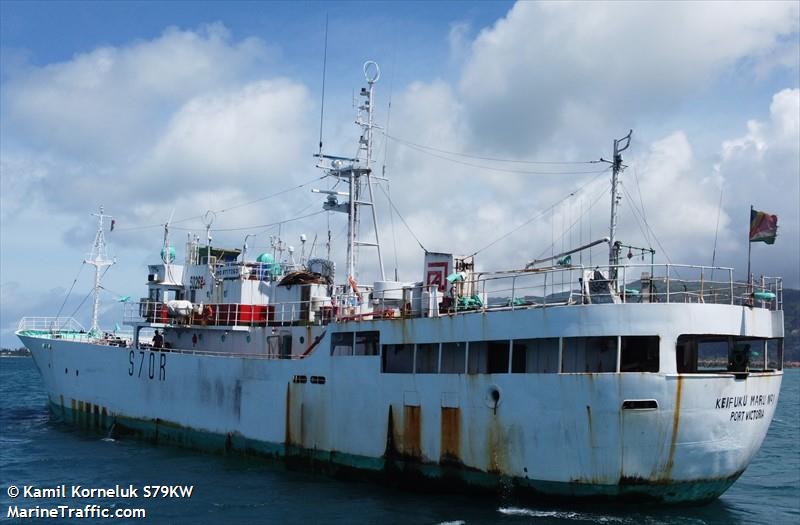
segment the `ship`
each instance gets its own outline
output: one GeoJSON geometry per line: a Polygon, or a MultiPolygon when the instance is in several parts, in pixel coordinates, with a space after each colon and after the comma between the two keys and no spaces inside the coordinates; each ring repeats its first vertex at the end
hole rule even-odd
{"type": "Polygon", "coordinates": [[[376,63],[367,61],[356,123],[362,129],[355,157],[316,154],[316,164],[334,184],[323,190],[325,210],[347,217],[346,266],[342,277],[330,257],[311,257],[313,250],[297,254],[279,239],[256,257],[242,249],[213,245],[213,213],[206,214],[206,236],[187,235],[183,262],[178,262],[167,222],[158,262],[147,267],[147,297],[124,303],[123,323],[131,329],[128,336],[98,328],[101,271],[114,262],[107,257],[104,233],[111,218],[100,209],[92,254],[86,262],[95,266],[95,298],[89,330],[72,318],[23,317],[16,333],[31,353],[47,393],[52,417],[106,434],[211,451],[264,457],[329,474],[413,486],[554,498],[700,503],[720,497],[744,472],[764,440],[777,406],[782,376],[783,344],[782,280],[776,276],[735,280],[733,268],[632,261],[616,236],[622,154],[632,135],[615,140],[613,158],[607,162],[611,181],[611,219],[608,237],[510,270],[479,270],[474,256],[425,251],[417,281],[389,280],[384,272],[374,194],[381,181],[372,159],[374,90],[380,72],[376,63]],[[572,254],[599,244],[609,246],[608,264],[589,266],[572,263],[572,254]],[[360,254],[374,253],[376,279],[368,281],[359,275],[360,254]]]}

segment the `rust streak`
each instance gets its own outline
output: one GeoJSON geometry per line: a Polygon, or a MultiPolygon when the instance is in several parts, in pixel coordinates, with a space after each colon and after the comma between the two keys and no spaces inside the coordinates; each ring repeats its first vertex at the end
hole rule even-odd
{"type": "Polygon", "coordinates": [[[460,461],[460,436],[461,432],[460,423],[460,408],[441,407],[441,441],[440,462],[456,462],[460,461]]]}
{"type": "Polygon", "coordinates": [[[285,405],[285,440],[286,452],[288,456],[288,449],[291,444],[291,391],[290,384],[287,384],[286,400],[285,405]]]}
{"type": "Polygon", "coordinates": [[[412,457],[421,457],[421,435],[420,406],[404,406],[403,431],[403,453],[412,457]]]}
{"type": "Polygon", "coordinates": [[[393,412],[391,404],[388,411],[387,430],[385,457],[388,458],[392,458],[397,456],[398,452],[396,446],[393,412]]]}
{"type": "Polygon", "coordinates": [[[679,425],[682,391],[682,377],[678,375],[676,389],[676,396],[673,417],[673,425],[668,460],[664,472],[664,479],[670,478],[672,469],[674,464],[674,457],[677,441],[679,425]]]}
{"type": "Polygon", "coordinates": [[[589,405],[586,406],[588,422],[589,442],[590,448],[595,446],[594,440],[593,426],[591,408],[589,405]]]}

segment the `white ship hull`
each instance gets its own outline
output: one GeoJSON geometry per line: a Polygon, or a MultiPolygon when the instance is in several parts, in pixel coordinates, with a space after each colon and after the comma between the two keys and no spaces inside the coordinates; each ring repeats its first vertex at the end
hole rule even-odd
{"type": "Polygon", "coordinates": [[[707,502],[723,493],[747,467],[763,441],[775,411],[782,377],[781,371],[677,374],[675,344],[681,334],[713,334],[767,338],[783,337],[783,312],[727,305],[679,304],[611,304],[502,311],[416,319],[363,321],[290,329],[307,343],[324,333],[315,350],[300,360],[114,347],[18,332],[40,370],[53,412],[66,420],[103,431],[128,432],[155,441],[213,450],[230,450],[304,461],[331,471],[356,472],[395,479],[406,478],[489,489],[510,486],[530,494],[707,502]],[[331,333],[346,331],[379,330],[381,344],[614,336],[657,335],[660,339],[658,372],[566,373],[382,373],[382,356],[330,355],[331,333]]]}

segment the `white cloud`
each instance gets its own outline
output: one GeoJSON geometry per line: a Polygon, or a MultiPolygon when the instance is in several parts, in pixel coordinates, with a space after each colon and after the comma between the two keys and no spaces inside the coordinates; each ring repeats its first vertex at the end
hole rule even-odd
{"type": "Polygon", "coordinates": [[[4,85],[2,162],[3,178],[2,210],[5,217],[35,193],[52,209],[86,210],[86,199],[102,199],[109,205],[125,202],[124,219],[134,218],[128,210],[137,209],[137,204],[170,199],[178,192],[192,202],[193,193],[215,191],[219,196],[232,187],[246,195],[252,189],[280,183],[294,175],[311,142],[308,92],[304,85],[272,74],[272,78],[257,78],[252,71],[264,72],[270,53],[265,43],[254,38],[235,42],[222,24],[212,24],[192,32],[169,27],[159,38],[119,47],[104,47],[76,56],[68,62],[19,69],[4,85]]]}
{"type": "Polygon", "coordinates": [[[310,134],[309,115],[303,111],[308,105],[308,92],[304,86],[284,79],[273,81],[260,81],[227,92],[195,97],[185,103],[174,115],[161,136],[144,168],[154,180],[169,181],[164,191],[183,191],[188,188],[195,190],[221,185],[238,187],[247,186],[255,187],[285,181],[299,168],[297,161],[305,157],[313,140],[310,134]]]}
{"type": "Polygon", "coordinates": [[[735,219],[732,225],[738,241],[734,248],[741,253],[747,249],[745,236],[748,228],[749,205],[753,205],[756,209],[776,214],[779,218],[779,236],[775,246],[765,247],[757,242],[753,248],[754,258],[759,264],[755,270],[776,275],[784,275],[792,287],[800,282],[799,254],[800,238],[800,89],[783,89],[772,97],[768,121],[749,120],[746,125],[747,131],[744,135],[727,140],[722,143],[719,161],[713,169],[724,179],[728,205],[738,208],[729,212],[735,219]]]}
{"type": "Polygon", "coordinates": [[[798,4],[794,2],[664,2],[617,3],[611,2],[520,2],[502,19],[478,35],[460,81],[460,94],[469,111],[468,120],[475,137],[472,146],[500,149],[512,153],[534,151],[562,128],[582,128],[585,114],[591,123],[597,114],[625,121],[642,112],[657,114],[708,85],[719,75],[741,62],[763,63],[775,48],[786,48],[785,37],[798,31],[798,4]],[[488,140],[481,131],[494,130],[488,140]]]}
{"type": "Polygon", "coordinates": [[[70,61],[19,70],[4,86],[4,112],[7,120],[6,133],[13,126],[15,135],[24,134],[28,141],[45,148],[94,160],[118,162],[134,158],[153,143],[153,129],[174,106],[193,96],[227,86],[236,85],[251,74],[249,70],[264,63],[270,53],[260,40],[250,39],[233,43],[227,30],[219,24],[213,24],[196,31],[184,31],[169,27],[160,37],[150,41],[140,41],[124,47],[103,47],[76,56],[70,61]]]}

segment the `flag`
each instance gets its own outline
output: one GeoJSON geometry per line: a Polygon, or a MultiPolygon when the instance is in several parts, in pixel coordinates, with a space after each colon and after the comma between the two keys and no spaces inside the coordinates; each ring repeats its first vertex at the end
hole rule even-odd
{"type": "Polygon", "coordinates": [[[772,215],[765,212],[758,211],[751,208],[749,242],[764,242],[768,244],[774,244],[777,233],[777,225],[778,219],[776,215],[772,215]]]}
{"type": "Polygon", "coordinates": [[[112,218],[110,225],[110,231],[113,231],[115,227],[115,222],[117,222],[113,219],[112,218]]]}

